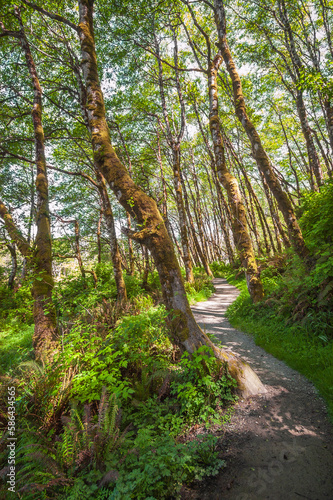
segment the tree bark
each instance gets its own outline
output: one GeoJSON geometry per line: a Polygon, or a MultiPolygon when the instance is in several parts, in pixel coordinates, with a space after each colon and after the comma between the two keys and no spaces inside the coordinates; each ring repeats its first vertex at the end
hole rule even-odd
{"type": "Polygon", "coordinates": [[[203,266],[207,275],[210,277],[213,277],[213,274],[210,268],[207,260],[201,247],[197,237],[189,205],[188,198],[185,185],[181,175],[181,180],[183,189],[184,197],[185,208],[187,213],[188,219],[190,225],[194,247],[198,255],[199,261],[203,266]]]}
{"type": "MultiPolygon", "coordinates": [[[[318,187],[320,187],[323,183],[323,176],[322,171],[309,124],[308,121],[306,108],[304,102],[302,90],[298,89],[296,95],[296,106],[307,148],[309,161],[310,169],[315,175],[318,187]]],[[[286,7],[284,0],[279,0],[278,3],[281,21],[284,26],[284,32],[286,44],[292,63],[296,73],[295,80],[299,80],[300,76],[300,72],[303,66],[296,49],[295,42],[286,7]]]]}
{"type": "Polygon", "coordinates": [[[210,158],[210,162],[212,173],[213,181],[216,188],[218,204],[219,208],[221,223],[221,229],[225,240],[229,263],[232,265],[234,262],[234,254],[230,240],[227,226],[223,208],[228,208],[225,203],[225,202],[220,183],[217,177],[216,170],[216,165],[214,153],[212,151],[206,135],[203,128],[198,111],[197,107],[194,101],[193,105],[196,116],[201,134],[208,154],[210,158]]]}
{"type": "Polygon", "coordinates": [[[97,234],[97,240],[98,258],[98,264],[101,264],[102,247],[101,246],[101,224],[103,216],[103,208],[101,208],[99,217],[98,222],[96,236],[97,234]]]}
{"type": "Polygon", "coordinates": [[[8,287],[11,289],[15,288],[14,287],[14,281],[16,276],[17,268],[17,256],[16,251],[15,242],[12,244],[9,243],[6,245],[11,255],[11,271],[8,280],[8,287]]]}
{"type": "MultiPolygon", "coordinates": [[[[154,36],[155,40],[155,47],[157,55],[158,69],[158,78],[162,110],[167,133],[167,137],[168,143],[172,152],[172,162],[174,186],[176,197],[176,204],[178,213],[183,259],[186,275],[186,281],[193,283],[194,281],[191,258],[189,249],[189,245],[186,222],[186,216],[183,199],[180,177],[180,160],[181,156],[180,147],[185,128],[185,110],[184,103],[180,86],[178,71],[175,71],[177,92],[181,111],[181,124],[179,133],[175,135],[172,134],[171,128],[168,115],[164,87],[162,61],[161,63],[159,44],[156,36],[154,36]]],[[[174,33],[174,57],[175,67],[178,67],[178,48],[176,36],[174,33]]]]}
{"type": "Polygon", "coordinates": [[[179,221],[181,241],[183,252],[183,259],[186,275],[186,279],[189,283],[193,283],[194,281],[191,258],[189,248],[188,234],[186,220],[186,215],[184,205],[182,189],[180,175],[181,177],[180,166],[180,148],[174,147],[172,151],[173,157],[173,173],[174,187],[176,195],[176,201],[179,221]]]}
{"type": "Polygon", "coordinates": [[[114,276],[117,290],[117,299],[118,303],[126,302],[127,298],[126,285],[123,277],[122,266],[122,259],[116,235],[113,213],[104,178],[99,171],[95,171],[99,186],[98,187],[103,208],[104,218],[106,223],[110,246],[112,263],[113,263],[114,276]]]}

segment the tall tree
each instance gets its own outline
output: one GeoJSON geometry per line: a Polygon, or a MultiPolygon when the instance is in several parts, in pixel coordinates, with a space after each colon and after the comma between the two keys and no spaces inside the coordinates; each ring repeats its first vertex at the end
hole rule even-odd
{"type": "Polygon", "coordinates": [[[277,201],[287,226],[290,238],[298,255],[303,259],[307,257],[308,253],[296,216],[288,196],[283,190],[279,181],[273,169],[269,158],[263,146],[259,135],[247,112],[245,101],[242,89],[241,81],[230,51],[227,38],[226,18],[224,4],[223,0],[214,0],[215,17],[219,40],[218,45],[222,55],[228,72],[232,81],[235,111],[240,122],[244,128],[251,143],[252,149],[252,153],[270,188],[277,201]]]}
{"type": "Polygon", "coordinates": [[[95,163],[116,195],[118,200],[135,219],[139,230],[131,232],[130,236],[137,241],[146,245],[152,254],[159,274],[165,306],[172,313],[169,317],[170,324],[176,342],[191,354],[202,345],[209,345],[220,359],[227,360],[232,373],[238,379],[240,388],[245,394],[255,393],[263,389],[259,379],[248,366],[236,358],[216,348],[196,323],[188,303],[179,267],[172,243],[168,234],[163,220],[154,201],[145,194],[132,180],[117,156],[111,144],[105,113],[104,99],[99,80],[93,28],[93,0],[79,0],[79,23],[78,28],[83,64],[83,73],[87,94],[87,110],[95,163]]]}
{"type": "Polygon", "coordinates": [[[37,212],[36,217],[37,233],[35,241],[35,248],[32,252],[27,242],[23,241],[5,207],[2,206],[1,215],[5,221],[5,225],[12,238],[16,242],[24,257],[33,256],[32,260],[34,276],[32,291],[34,299],[34,321],[35,325],[33,343],[37,359],[46,359],[52,356],[57,347],[57,340],[58,334],[57,330],[55,309],[52,300],[52,291],[54,284],[52,273],[52,249],[50,225],[48,186],[44,138],[44,132],[42,122],[42,92],[35,64],[25,32],[19,8],[15,7],[15,15],[19,24],[19,30],[11,32],[5,29],[3,25],[1,35],[14,37],[18,39],[23,50],[33,89],[34,94],[32,112],[32,118],[34,130],[36,173],[37,212]]]}
{"type": "Polygon", "coordinates": [[[217,175],[219,180],[227,192],[229,205],[232,213],[232,223],[234,239],[235,244],[245,271],[249,293],[254,301],[257,302],[263,298],[263,288],[248,228],[245,209],[237,180],[230,172],[227,167],[219,113],[219,104],[217,76],[222,60],[221,52],[212,57],[211,44],[209,38],[198,22],[194,12],[188,0],[182,0],[184,4],[188,7],[195,25],[202,34],[205,40],[207,48],[207,69],[204,71],[207,76],[209,99],[209,123],[213,145],[214,156],[217,175]]]}

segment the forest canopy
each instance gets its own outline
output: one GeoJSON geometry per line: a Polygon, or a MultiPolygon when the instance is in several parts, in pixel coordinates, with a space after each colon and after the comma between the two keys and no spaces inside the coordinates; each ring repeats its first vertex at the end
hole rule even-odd
{"type": "MultiPolygon", "coordinates": [[[[96,485],[104,490],[105,498],[168,498],[180,491],[182,483],[219,471],[197,459],[209,449],[214,450],[212,437],[196,445],[177,442],[180,464],[173,481],[145,487],[138,479],[124,480],[136,466],[140,470],[142,457],[149,461],[149,441],[172,457],[173,442],[185,424],[208,421],[221,410],[224,416],[235,397],[263,392],[263,385],[250,366],[221,346],[197,324],[189,304],[210,297],[213,277],[228,277],[242,288],[241,298],[230,308],[230,317],[243,326],[248,321],[276,322],[302,345],[315,364],[305,375],[324,372],[315,381],[328,402],[333,396],[332,338],[333,260],[332,250],[333,214],[333,43],[332,39],[333,3],[329,0],[216,0],[138,1],[68,0],[35,2],[0,1],[0,91],[0,316],[1,374],[4,382],[12,380],[19,395],[18,411],[28,414],[22,427],[33,425],[36,433],[24,438],[22,448],[33,445],[54,463],[38,477],[38,459],[31,471],[22,457],[19,484],[27,498],[35,498],[36,483],[44,498],[88,498],[96,485]],[[134,466],[133,445],[143,452],[134,466]],[[158,413],[158,424],[143,424],[158,413]],[[59,437],[52,453],[52,432],[59,437]],[[36,436],[41,429],[47,442],[36,436]]],[[[309,359],[294,351],[302,372],[309,359]]],[[[274,338],[281,352],[290,337],[274,338]]]]}

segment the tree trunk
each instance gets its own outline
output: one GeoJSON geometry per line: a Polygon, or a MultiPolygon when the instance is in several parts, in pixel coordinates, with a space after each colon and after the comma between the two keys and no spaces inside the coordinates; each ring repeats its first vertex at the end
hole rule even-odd
{"type": "Polygon", "coordinates": [[[194,247],[198,255],[199,259],[204,268],[206,273],[209,277],[213,277],[213,274],[210,268],[207,260],[201,247],[197,237],[189,205],[188,198],[185,185],[182,176],[180,177],[183,189],[185,208],[187,213],[188,219],[190,225],[194,247]]]}
{"type": "Polygon", "coordinates": [[[86,276],[86,272],[84,268],[81,252],[80,247],[80,235],[79,224],[77,220],[74,220],[75,238],[75,255],[78,262],[79,268],[83,279],[85,280],[86,276]]]}
{"type": "Polygon", "coordinates": [[[149,255],[147,247],[142,245],[143,261],[144,263],[143,268],[142,285],[141,283],[142,288],[146,290],[148,286],[149,266],[149,255]]]}
{"type": "MultiPolygon", "coordinates": [[[[309,161],[310,171],[314,173],[319,188],[323,183],[323,176],[318,156],[316,150],[310,127],[308,122],[307,113],[304,102],[302,90],[298,89],[296,95],[296,106],[300,121],[302,130],[306,143],[309,161]]],[[[278,4],[281,20],[284,27],[284,34],[287,48],[295,71],[294,80],[295,83],[299,83],[300,73],[303,67],[301,60],[297,52],[295,44],[293,31],[290,24],[286,6],[284,0],[279,0],[278,4]]]]}
{"type": "Polygon", "coordinates": [[[15,241],[13,244],[9,244],[9,243],[6,245],[11,255],[11,271],[8,280],[8,287],[11,289],[15,288],[14,287],[14,281],[16,276],[17,268],[17,256],[16,252],[15,241]]]}
{"type": "Polygon", "coordinates": [[[242,264],[245,269],[248,289],[253,301],[256,302],[263,298],[263,289],[250,237],[248,231],[245,210],[236,178],[230,174],[226,167],[224,147],[218,111],[217,75],[222,59],[219,53],[210,64],[209,79],[210,122],[210,127],[214,148],[216,166],[218,178],[227,191],[229,204],[232,210],[233,222],[233,231],[235,244],[240,256],[242,264]]]}
{"type": "Polygon", "coordinates": [[[95,163],[116,195],[118,200],[122,205],[135,219],[139,230],[129,234],[136,240],[148,247],[153,257],[160,279],[164,302],[169,312],[169,323],[176,343],[191,354],[202,345],[207,345],[211,347],[217,357],[227,361],[232,373],[239,381],[239,388],[242,393],[247,395],[257,393],[264,390],[262,385],[258,378],[250,368],[235,357],[216,348],[196,323],[188,303],[180,270],[171,240],[168,234],[163,220],[157,208],[155,201],[146,195],[132,180],[118,158],[111,144],[109,132],[106,121],[103,97],[99,81],[93,31],[93,2],[89,0],[79,0],[79,12],[80,18],[79,33],[83,63],[83,71],[87,92],[87,109],[95,163]]]}
{"type": "Polygon", "coordinates": [[[234,103],[236,114],[244,129],[252,145],[252,152],[260,171],[262,171],[269,186],[278,203],[279,208],[283,214],[291,240],[297,254],[303,259],[308,256],[308,251],[305,245],[303,237],[292,206],[287,194],[283,190],[277,177],[274,172],[267,154],[262,144],[259,136],[252,122],[248,117],[240,78],[233,60],[231,54],[227,41],[226,32],[226,21],[223,0],[214,0],[215,12],[215,16],[219,39],[218,46],[221,51],[227,70],[232,80],[234,99],[234,103]]]}
{"type": "Polygon", "coordinates": [[[96,236],[97,234],[97,240],[98,258],[98,264],[101,264],[102,247],[101,246],[101,224],[103,216],[103,208],[101,208],[100,213],[99,219],[98,220],[97,231],[96,236]]]}
{"type": "Polygon", "coordinates": [[[323,183],[323,176],[322,171],[313,138],[310,126],[308,122],[307,114],[304,102],[303,96],[303,92],[298,89],[296,99],[296,106],[300,121],[303,134],[306,144],[308,154],[310,169],[314,174],[319,188],[323,183]]]}
{"type": "Polygon", "coordinates": [[[189,283],[193,283],[194,281],[191,258],[189,249],[189,245],[186,221],[186,217],[183,199],[182,188],[181,184],[180,159],[180,151],[179,147],[175,147],[172,151],[173,157],[173,173],[174,185],[176,196],[176,201],[179,221],[181,241],[183,253],[183,258],[186,275],[186,279],[189,283]]]}
{"type": "Polygon", "coordinates": [[[117,290],[117,301],[121,303],[127,300],[127,296],[126,287],[122,271],[122,260],[116,234],[112,209],[104,178],[99,171],[96,171],[96,176],[99,183],[99,191],[103,209],[110,245],[112,263],[113,263],[114,276],[117,290]]]}
{"type": "MultiPolygon", "coordinates": [[[[128,238],[128,247],[129,267],[129,275],[134,276],[135,271],[134,254],[132,242],[131,238],[128,238]]],[[[127,222],[129,230],[131,230],[131,217],[129,212],[126,212],[127,218],[127,222]]]]}
{"type": "Polygon", "coordinates": [[[181,124],[179,133],[173,135],[168,114],[164,87],[163,72],[163,67],[159,56],[160,52],[159,43],[155,34],[154,35],[158,66],[158,79],[163,116],[167,132],[167,140],[172,153],[172,158],[173,178],[176,197],[176,204],[178,213],[183,259],[186,275],[186,281],[193,283],[194,281],[186,223],[186,216],[185,212],[180,179],[180,147],[185,128],[185,107],[180,85],[179,77],[177,68],[178,66],[178,46],[176,36],[174,32],[174,52],[175,74],[176,87],[181,111],[181,124]]]}
{"type": "Polygon", "coordinates": [[[210,162],[212,173],[213,181],[216,188],[219,210],[221,222],[221,229],[225,240],[229,263],[232,265],[234,262],[234,254],[230,240],[229,236],[228,229],[224,215],[223,207],[227,207],[226,206],[221,186],[217,177],[216,170],[216,164],[214,154],[211,149],[209,142],[203,129],[202,125],[195,101],[193,104],[200,131],[208,154],[210,158],[210,162]]]}
{"type": "Polygon", "coordinates": [[[35,65],[19,12],[16,7],[15,12],[20,24],[19,38],[25,57],[34,91],[32,115],[35,145],[35,155],[37,170],[36,183],[37,205],[36,223],[37,227],[37,233],[35,241],[35,249],[33,261],[35,278],[33,282],[32,293],[34,300],[34,319],[35,327],[33,339],[35,354],[37,359],[50,359],[57,348],[57,333],[55,309],[52,300],[52,292],[54,284],[52,273],[52,254],[48,192],[48,186],[44,140],[44,132],[42,124],[42,93],[35,65]]]}

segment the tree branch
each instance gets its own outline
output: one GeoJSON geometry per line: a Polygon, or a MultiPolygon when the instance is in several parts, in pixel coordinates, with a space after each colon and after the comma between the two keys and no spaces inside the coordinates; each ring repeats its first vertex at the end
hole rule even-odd
{"type": "Polygon", "coordinates": [[[63,23],[67,25],[73,29],[77,32],[78,32],[79,27],[67,19],[60,15],[52,13],[39,6],[34,3],[30,2],[27,0],[22,0],[22,2],[26,5],[43,14],[54,20],[56,20],[63,23]]]}

